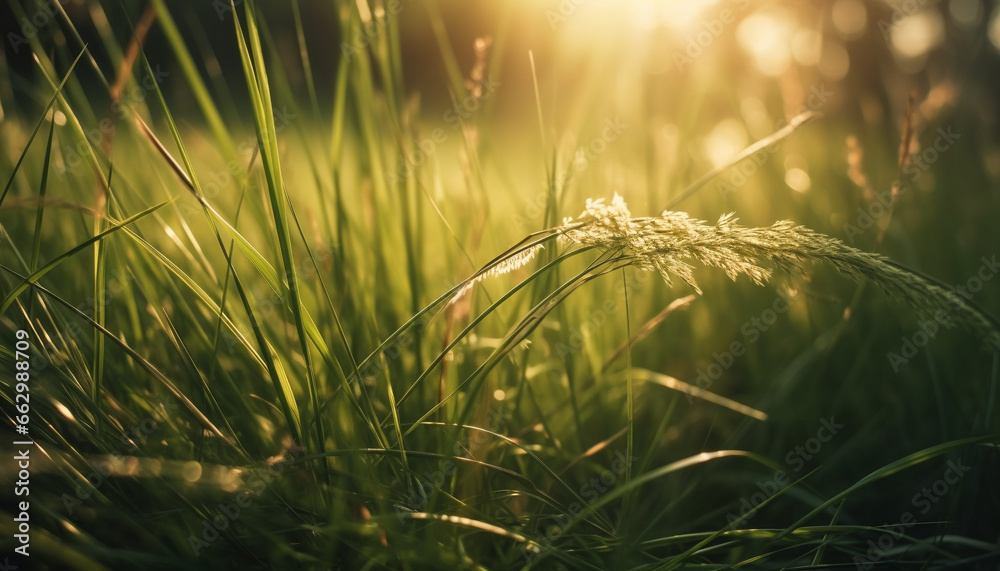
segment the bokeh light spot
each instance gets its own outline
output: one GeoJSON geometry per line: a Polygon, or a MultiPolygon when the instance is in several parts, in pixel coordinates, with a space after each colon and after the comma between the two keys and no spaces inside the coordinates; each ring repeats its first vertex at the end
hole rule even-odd
{"type": "Polygon", "coordinates": [[[983,7],[980,0],[951,0],[948,6],[949,12],[953,20],[959,24],[968,27],[974,27],[981,21],[983,13],[983,7]]]}
{"type": "Polygon", "coordinates": [[[724,164],[747,145],[747,134],[743,124],[735,119],[730,118],[719,122],[704,140],[704,150],[710,161],[717,167],[724,164]]]}
{"type": "Polygon", "coordinates": [[[803,193],[809,190],[811,186],[811,179],[806,171],[799,168],[793,168],[786,171],[784,179],[786,184],[791,188],[797,192],[803,193]]]}
{"type": "Polygon", "coordinates": [[[822,35],[817,31],[805,29],[801,29],[794,34],[791,47],[793,56],[800,65],[807,66],[817,65],[820,61],[822,53],[822,35]]]}
{"type": "Polygon", "coordinates": [[[939,13],[932,10],[925,10],[903,18],[891,28],[890,35],[892,49],[898,55],[904,58],[911,59],[921,58],[944,40],[944,24],[939,13]]]}
{"type": "Polygon", "coordinates": [[[992,14],[988,30],[989,39],[996,49],[1000,50],[1000,7],[997,7],[992,14]]]}
{"type": "Polygon", "coordinates": [[[195,461],[185,462],[181,469],[181,473],[184,480],[192,483],[196,482],[201,478],[202,472],[202,467],[200,463],[195,461]]]}
{"type": "Polygon", "coordinates": [[[54,403],[57,411],[67,419],[71,421],[75,421],[75,418],[71,411],[64,405],[56,400],[54,403]]]}
{"type": "Polygon", "coordinates": [[[841,43],[837,42],[826,42],[823,46],[821,58],[818,66],[821,73],[826,77],[833,80],[838,80],[844,78],[848,73],[850,66],[850,60],[847,51],[841,43]]]}
{"type": "Polygon", "coordinates": [[[790,47],[793,25],[791,17],[785,9],[778,7],[759,10],[750,15],[739,24],[737,38],[744,51],[753,57],[756,67],[764,74],[770,76],[778,76],[787,69],[792,60],[790,47]]]}
{"type": "Polygon", "coordinates": [[[833,25],[842,38],[847,40],[856,39],[863,35],[867,24],[867,11],[861,0],[838,0],[833,6],[831,12],[831,17],[833,25]]]}

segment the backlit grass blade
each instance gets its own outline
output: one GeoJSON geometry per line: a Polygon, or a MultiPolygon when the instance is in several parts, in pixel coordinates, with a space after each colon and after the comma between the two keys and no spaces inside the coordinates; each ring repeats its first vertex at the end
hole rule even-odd
{"type": "Polygon", "coordinates": [[[104,230],[67,251],[57,256],[40,268],[31,273],[0,302],[0,315],[5,314],[15,299],[27,288],[35,283],[50,271],[82,250],[133,223],[151,214],[173,201],[165,201],[137,213],[119,222],[114,222],[104,230]]]}
{"type": "MultiPolygon", "coordinates": [[[[45,294],[84,320],[95,329],[97,333],[104,336],[115,344],[159,382],[192,413],[201,424],[232,447],[236,448],[236,444],[216,427],[190,400],[175,384],[152,364],[112,333],[94,321],[91,317],[71,303],[63,299],[46,288],[32,281],[30,276],[23,276],[4,265],[0,265],[0,268],[45,294]]],[[[115,230],[113,226],[110,230],[115,230]]]]}
{"type": "Polygon", "coordinates": [[[304,311],[300,299],[299,280],[292,252],[292,244],[287,209],[287,201],[278,150],[270,92],[264,59],[256,23],[256,15],[253,0],[246,0],[244,13],[247,21],[247,32],[251,50],[247,47],[239,19],[234,17],[234,22],[241,59],[255,117],[255,124],[268,186],[271,209],[281,252],[282,261],[288,283],[286,290],[293,315],[305,363],[307,384],[315,425],[315,445],[320,452],[326,448],[324,424],[320,418],[319,389],[305,327],[304,311]]]}
{"type": "Polygon", "coordinates": [[[818,112],[808,111],[794,117],[783,127],[771,135],[752,144],[723,164],[703,175],[679,193],[668,203],[664,210],[670,210],[696,192],[711,180],[729,168],[738,164],[742,161],[758,152],[783,140],[792,134],[808,121],[820,116],[818,112]]]}
{"type": "Polygon", "coordinates": [[[179,64],[184,74],[187,84],[193,92],[194,98],[201,109],[217,142],[221,147],[222,154],[227,161],[237,159],[236,148],[230,135],[230,131],[222,119],[199,73],[185,41],[182,36],[163,0],[153,0],[156,10],[159,24],[176,56],[179,64]]]}
{"type": "MultiPolygon", "coordinates": [[[[570,258],[586,251],[585,249],[579,249],[564,254],[538,269],[495,301],[483,312],[471,320],[464,330],[457,335],[441,350],[437,356],[421,373],[412,383],[400,398],[398,404],[405,402],[417,387],[446,357],[462,340],[468,337],[482,321],[495,314],[499,307],[519,291],[529,285],[559,264],[570,258]]],[[[483,269],[471,278],[461,283],[439,298],[438,302],[450,294],[459,291],[475,281],[477,276],[485,275],[487,270],[483,269]]],[[[394,343],[397,332],[382,344],[394,343]]],[[[358,365],[362,367],[369,365],[370,357],[358,365]]],[[[436,305],[434,302],[417,315],[420,315],[436,305]]],[[[385,349],[379,348],[372,355],[380,353],[385,349]]],[[[410,326],[406,324],[401,330],[410,326]]]]}
{"type": "MultiPolygon", "coordinates": [[[[105,342],[103,336],[97,335],[94,342],[91,375],[93,385],[91,394],[94,405],[99,410],[104,377],[105,342]]],[[[107,249],[102,241],[95,241],[94,246],[94,286],[95,298],[99,300],[107,299],[106,294],[106,275],[107,249]]],[[[96,303],[94,311],[94,321],[101,327],[106,327],[106,303],[96,303]]],[[[99,235],[106,225],[104,217],[94,217],[94,233],[99,235]]],[[[102,429],[101,415],[98,413],[96,427],[99,435],[102,429]]],[[[109,170],[107,192],[110,196],[111,179],[113,171],[109,170]]]]}
{"type": "Polygon", "coordinates": [[[787,533],[805,524],[814,517],[858,490],[875,482],[899,472],[945,454],[976,445],[995,445],[1000,444],[1000,436],[993,434],[959,439],[933,446],[905,456],[870,473],[842,491],[834,495],[789,526],[778,538],[782,537],[787,533]]]}
{"type": "Polygon", "coordinates": [[[54,104],[59,100],[59,96],[67,82],[72,75],[81,57],[87,52],[84,48],[77,56],[72,63],[61,81],[55,86],[54,91],[35,124],[24,148],[21,152],[7,180],[2,194],[0,194],[0,205],[1,207],[9,191],[34,139],[43,123],[47,120],[48,115],[54,104]]]}
{"type": "Polygon", "coordinates": [[[523,341],[542,321],[546,315],[574,291],[584,284],[612,270],[604,267],[600,264],[596,264],[584,270],[560,286],[541,301],[513,328],[505,335],[502,342],[490,355],[470,376],[459,384],[445,399],[429,409],[414,425],[414,427],[427,419],[466,386],[470,386],[465,407],[458,417],[460,423],[464,423],[473,406],[474,398],[486,375],[508,354],[511,349],[523,341]]]}
{"type": "Polygon", "coordinates": [[[675,390],[696,398],[724,407],[751,418],[761,421],[766,421],[768,417],[766,413],[688,383],[679,380],[671,376],[643,369],[633,368],[632,375],[635,380],[648,382],[660,385],[670,389],[675,390]]]}
{"type": "MultiPolygon", "coordinates": [[[[191,175],[193,171],[190,158],[184,146],[159,87],[154,84],[154,90],[165,114],[167,123],[181,158],[180,162],[174,159],[148,127],[142,129],[168,163],[200,202],[215,232],[218,243],[224,253],[226,250],[217,229],[217,223],[227,230],[275,292],[284,292],[284,286],[273,269],[252,245],[215,210],[203,197],[197,177],[191,175]]],[[[294,401],[294,392],[283,369],[271,356],[272,347],[263,336],[245,296],[245,292],[240,291],[249,317],[255,325],[253,329],[258,343],[262,360],[267,368],[291,431],[297,438],[301,438],[301,422],[297,406],[294,401]]],[[[143,60],[148,71],[151,68],[144,55],[143,60]]],[[[139,124],[146,125],[137,117],[139,124]]]]}

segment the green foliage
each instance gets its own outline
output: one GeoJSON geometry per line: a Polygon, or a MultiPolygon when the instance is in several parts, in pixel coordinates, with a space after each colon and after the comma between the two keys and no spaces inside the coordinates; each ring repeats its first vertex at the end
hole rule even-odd
{"type": "MultiPolygon", "coordinates": [[[[628,50],[588,60],[573,97],[550,100],[559,70],[536,53],[505,63],[502,47],[515,40],[513,7],[499,8],[494,38],[461,46],[438,2],[334,3],[321,11],[335,20],[341,48],[335,57],[313,53],[308,3],[215,2],[210,10],[225,26],[203,26],[166,1],[154,0],[160,52],[133,42],[130,7],[91,1],[88,19],[104,45],[84,45],[79,18],[58,9],[52,26],[31,37],[35,82],[17,82],[38,104],[5,105],[0,138],[0,341],[0,368],[14,371],[16,331],[30,337],[31,562],[40,568],[617,569],[832,567],[870,564],[909,567],[996,564],[997,428],[997,282],[984,283],[1000,233],[991,223],[1000,199],[975,149],[949,154],[907,195],[897,187],[884,217],[850,246],[835,237],[867,196],[832,143],[857,133],[872,155],[865,166],[873,181],[900,176],[888,139],[893,117],[872,129],[800,114],[723,165],[711,165],[695,148],[668,145],[661,103],[672,100],[673,140],[698,140],[710,129],[713,105],[739,117],[725,72],[701,62],[719,101],[698,92],[698,74],[680,91],[627,69],[628,50]],[[443,99],[423,101],[403,82],[413,71],[401,48],[408,26],[424,26],[439,50],[443,99]],[[713,181],[766,151],[757,181],[717,196],[708,190],[713,181]],[[792,194],[783,184],[784,165],[806,161],[823,190],[792,194]],[[987,187],[975,212],[957,211],[945,190],[973,188],[987,187]],[[500,100],[528,110],[513,128],[497,117],[500,100]],[[612,70],[621,72],[626,109],[602,86],[612,70]],[[973,295],[945,284],[979,275],[982,294],[973,295]],[[689,212],[728,212],[711,225],[673,207],[684,199],[689,212]],[[239,65],[224,73],[212,63],[224,47],[239,65]],[[116,75],[131,95],[106,106],[116,75]],[[947,254],[936,248],[948,233],[966,237],[947,254]],[[229,93],[225,78],[240,74],[240,91],[229,93]]],[[[5,553],[14,550],[15,497],[7,489],[0,519],[5,553]]],[[[4,415],[15,425],[16,382],[3,374],[4,415]]]]}

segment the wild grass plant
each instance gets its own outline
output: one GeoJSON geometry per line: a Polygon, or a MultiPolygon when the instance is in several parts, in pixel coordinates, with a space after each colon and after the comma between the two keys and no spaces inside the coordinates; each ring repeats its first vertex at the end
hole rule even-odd
{"type": "MultiPolygon", "coordinates": [[[[156,0],[148,5],[90,2],[85,14],[53,4],[47,25],[23,36],[31,73],[3,65],[0,173],[2,367],[14,371],[17,330],[30,338],[30,560],[15,552],[19,498],[7,487],[0,527],[9,562],[29,568],[587,569],[929,567],[990,568],[998,561],[996,386],[1000,332],[992,268],[998,184],[978,157],[993,152],[958,105],[952,118],[974,148],[948,154],[905,186],[895,186],[919,137],[917,120],[845,126],[810,113],[760,132],[758,144],[716,166],[677,142],[705,136],[707,108],[728,104],[698,92],[726,89],[707,54],[682,91],[670,90],[627,66],[616,76],[628,93],[610,96],[599,84],[632,53],[619,44],[578,65],[580,93],[551,95],[561,78],[555,48],[512,62],[502,58],[519,40],[515,5],[496,7],[496,28],[466,44],[457,41],[446,3],[213,4],[192,15],[156,0]],[[427,31],[439,56],[446,103],[425,102],[409,86],[412,63],[402,45],[415,29],[427,31]],[[873,184],[894,187],[893,204],[860,237],[838,233],[874,200],[873,184]],[[713,180],[757,156],[759,175],[733,195],[713,189],[713,180]],[[318,54],[309,15],[333,18],[341,41],[334,55],[318,54]],[[806,161],[816,189],[790,193],[781,181],[787,165],[806,161]],[[711,213],[712,224],[675,208],[711,213]],[[512,127],[501,112],[525,118],[512,127]],[[903,351],[906,366],[885,357],[903,351]],[[850,133],[855,144],[833,150],[850,133]]],[[[4,414],[15,425],[17,383],[3,375],[4,414]]],[[[13,2],[14,22],[32,21],[31,10],[13,2]]],[[[17,477],[14,463],[4,461],[4,481],[17,477]]]]}

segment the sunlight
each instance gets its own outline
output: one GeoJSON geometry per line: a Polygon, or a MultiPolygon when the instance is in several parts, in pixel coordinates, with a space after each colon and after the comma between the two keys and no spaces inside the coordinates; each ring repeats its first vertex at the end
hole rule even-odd
{"type": "Polygon", "coordinates": [[[801,193],[808,191],[811,185],[811,180],[808,174],[803,169],[795,167],[786,171],[785,178],[785,183],[794,190],[801,193]]]}
{"type": "Polygon", "coordinates": [[[1000,443],[995,380],[1000,355],[1000,149],[996,104],[1000,99],[1000,2],[980,0],[540,0],[423,2],[410,0],[147,2],[7,2],[8,47],[0,61],[0,288],[0,324],[14,440],[2,471],[14,480],[10,568],[111,568],[530,569],[728,568],[740,560],[767,569],[959,566],[996,557],[1000,484],[983,447],[1000,443]],[[904,526],[928,535],[943,521],[952,549],[910,549],[904,526]]]}
{"type": "Polygon", "coordinates": [[[841,36],[845,39],[855,39],[859,38],[864,34],[867,24],[867,11],[864,4],[861,0],[838,0],[834,5],[831,12],[831,17],[834,27],[841,36]]]}
{"type": "Polygon", "coordinates": [[[988,31],[988,34],[991,42],[996,49],[1000,50],[1000,8],[997,8],[994,12],[990,20],[988,31]]]}
{"type": "Polygon", "coordinates": [[[194,461],[190,461],[184,463],[181,469],[183,479],[192,483],[196,482],[202,477],[202,465],[198,462],[194,461]]]}
{"type": "Polygon", "coordinates": [[[792,39],[791,46],[792,55],[799,64],[803,66],[811,66],[816,65],[820,62],[822,54],[823,42],[822,34],[814,30],[806,29],[801,29],[796,31],[792,39]]]}
{"type": "Polygon", "coordinates": [[[704,152],[715,167],[723,165],[748,144],[747,134],[742,123],[735,119],[729,118],[718,123],[704,140],[704,152]]]}
{"type": "Polygon", "coordinates": [[[656,2],[648,0],[641,0],[637,3],[642,7],[644,12],[653,14],[660,23],[677,32],[686,32],[697,26],[699,17],[708,8],[718,3],[718,0],[676,0],[665,2],[656,2]]]}
{"type": "Polygon", "coordinates": [[[944,24],[938,12],[930,10],[925,10],[902,19],[890,29],[891,46],[896,54],[907,59],[916,59],[922,57],[944,40],[944,24]]]}
{"type": "MultiPolygon", "coordinates": [[[[557,4],[553,3],[545,12],[545,17],[552,29],[565,35],[564,40],[573,43],[580,43],[580,47],[593,47],[596,40],[612,38],[629,28],[650,32],[662,28],[668,30],[672,35],[681,36],[697,31],[705,24],[704,14],[708,8],[720,3],[719,0],[632,0],[625,2],[618,0],[563,0],[557,4]]],[[[537,5],[533,2],[527,3],[532,9],[537,5]]],[[[738,6],[734,6],[733,12],[737,11],[738,6]]]]}
{"type": "Polygon", "coordinates": [[[71,411],[66,406],[56,400],[54,403],[57,410],[62,415],[67,419],[71,421],[75,421],[75,418],[71,411]]]}
{"type": "Polygon", "coordinates": [[[788,67],[791,62],[791,52],[789,48],[794,27],[794,23],[789,12],[783,8],[772,7],[759,10],[747,17],[739,24],[737,36],[740,45],[744,51],[753,57],[756,67],[764,74],[770,76],[780,76],[788,67]]]}

